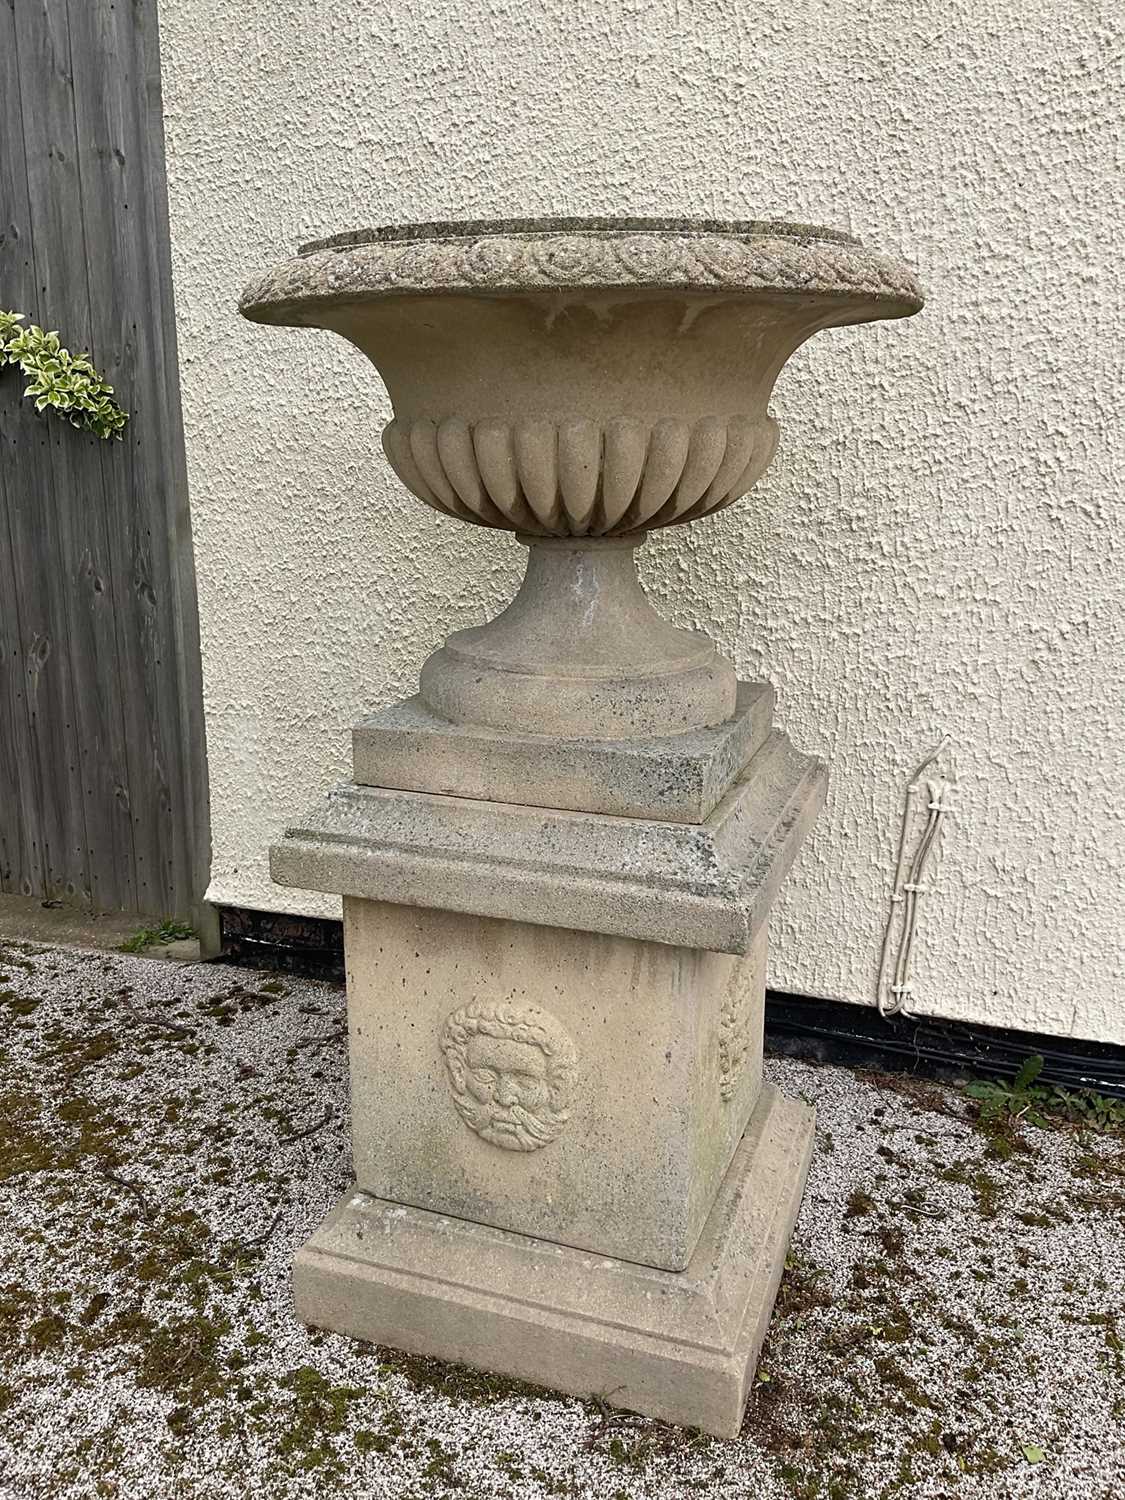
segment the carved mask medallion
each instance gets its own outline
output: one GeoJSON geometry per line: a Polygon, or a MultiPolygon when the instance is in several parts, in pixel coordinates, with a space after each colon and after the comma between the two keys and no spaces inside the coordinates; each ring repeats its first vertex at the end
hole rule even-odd
{"type": "Polygon", "coordinates": [[[535,1006],[474,1001],[453,1011],[445,1021],[440,1038],[454,1103],[465,1124],[484,1140],[509,1151],[534,1151],[557,1138],[569,1118],[577,1058],[572,1040],[555,1017],[535,1006]]]}

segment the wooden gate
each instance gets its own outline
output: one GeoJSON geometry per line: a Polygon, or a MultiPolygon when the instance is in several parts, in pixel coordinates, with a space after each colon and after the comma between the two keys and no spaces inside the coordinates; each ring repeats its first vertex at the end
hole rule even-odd
{"type": "Polygon", "coordinates": [[[209,850],[196,593],[187,500],[171,282],[155,0],[0,0],[0,305],[60,334],[71,351],[87,349],[131,416],[122,442],[101,442],[24,402],[19,370],[0,372],[0,890],[85,903],[97,909],[186,917],[203,895],[209,850]]]}

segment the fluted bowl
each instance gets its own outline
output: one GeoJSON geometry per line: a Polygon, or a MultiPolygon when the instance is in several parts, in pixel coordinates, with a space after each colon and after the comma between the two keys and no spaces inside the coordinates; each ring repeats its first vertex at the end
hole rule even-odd
{"type": "Polygon", "coordinates": [[[255,322],[328,328],[345,336],[373,361],[386,383],[395,416],[382,432],[386,455],[403,484],[424,503],[464,521],[544,537],[609,537],[691,521],[728,506],[748,491],[777,451],[778,427],[766,408],[774,382],[792,351],[820,328],[911,314],[923,301],[908,268],[837,231],[789,223],[633,220],[520,220],[376,229],[315,242],[247,287],[239,309],[255,322]]]}

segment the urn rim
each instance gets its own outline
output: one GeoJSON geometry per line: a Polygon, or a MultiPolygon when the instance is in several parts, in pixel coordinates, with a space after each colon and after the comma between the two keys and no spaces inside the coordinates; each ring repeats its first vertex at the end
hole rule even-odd
{"type": "Polygon", "coordinates": [[[285,325],[317,324],[323,311],[393,298],[428,296],[594,296],[620,292],[825,300],[837,304],[836,324],[908,316],[920,310],[924,298],[914,273],[898,257],[877,253],[847,232],[789,221],[631,218],[535,218],[456,221],[397,225],[346,232],[304,244],[297,253],[248,284],[239,302],[240,312],[252,321],[285,325]]]}
{"type": "Polygon", "coordinates": [[[422,241],[500,238],[535,238],[560,235],[599,236],[637,233],[681,236],[686,235],[719,235],[739,238],[781,237],[801,242],[815,240],[860,246],[860,239],[846,231],[794,220],[759,218],[732,220],[694,216],[568,216],[564,215],[434,221],[362,227],[307,242],[298,246],[297,255],[303,257],[324,250],[344,250],[374,244],[422,241]]]}

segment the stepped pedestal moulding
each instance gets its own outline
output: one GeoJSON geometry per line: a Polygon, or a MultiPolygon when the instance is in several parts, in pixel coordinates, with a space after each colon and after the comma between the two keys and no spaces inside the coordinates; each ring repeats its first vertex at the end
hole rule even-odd
{"type": "Polygon", "coordinates": [[[779,437],[767,400],[788,355],[819,329],[914,313],[922,301],[911,272],[845,234],[796,223],[562,220],[420,225],[347,234],[308,246],[246,289],[240,310],[258,322],[332,329],[363,350],[382,374],[394,412],[381,437],[393,471],[418,501],[482,531],[511,530],[528,552],[526,576],[513,602],[488,624],[454,633],[424,664],[417,696],[361,718],[353,733],[353,777],[287,830],[270,855],[275,881],[344,895],[356,1185],[297,1255],[296,1308],[305,1321],[397,1347],[468,1363],[725,1435],[736,1433],[802,1193],[812,1138],[813,1111],[762,1082],[761,1051],[768,909],[824,797],[825,770],[773,728],[773,690],[738,678],[705,634],[671,627],[644,597],[634,559],[649,530],[697,521],[740,499],[771,462],[779,437]]]}

